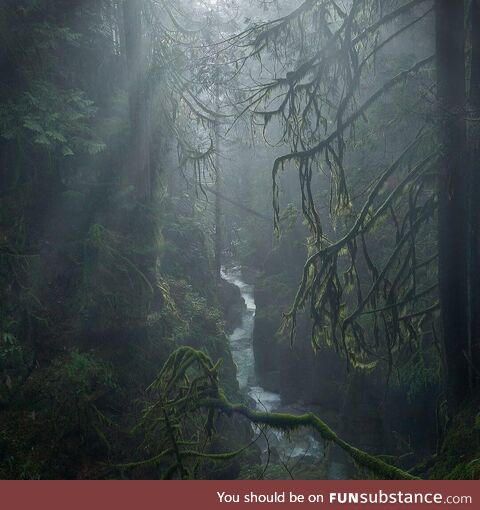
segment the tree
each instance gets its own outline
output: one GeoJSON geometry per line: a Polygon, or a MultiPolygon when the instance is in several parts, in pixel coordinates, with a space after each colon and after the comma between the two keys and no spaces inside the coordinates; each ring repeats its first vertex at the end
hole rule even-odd
{"type": "Polygon", "coordinates": [[[470,287],[470,343],[468,351],[470,380],[474,388],[478,388],[479,384],[480,354],[480,206],[477,195],[480,188],[480,125],[478,121],[480,116],[480,1],[472,0],[470,16],[471,52],[468,109],[468,128],[467,132],[470,175],[469,185],[470,201],[470,214],[469,218],[470,232],[470,265],[469,269],[470,287]]]}
{"type": "MultiPolygon", "coordinates": [[[[216,278],[220,281],[221,275],[222,260],[223,238],[222,233],[223,225],[221,195],[222,191],[221,147],[220,126],[220,90],[221,84],[219,56],[217,55],[215,59],[214,80],[214,91],[215,111],[218,116],[215,122],[214,128],[215,148],[215,236],[214,261],[216,278]]],[[[220,29],[219,16],[219,3],[217,0],[215,12],[213,13],[214,19],[211,29],[220,29]]]]}
{"type": "MultiPolygon", "coordinates": [[[[457,406],[469,393],[469,383],[476,368],[472,359],[478,336],[478,285],[477,214],[468,169],[477,159],[478,136],[471,121],[470,157],[466,157],[466,62],[464,54],[464,2],[435,1],[437,79],[429,86],[437,88],[439,127],[438,132],[418,116],[418,135],[407,141],[404,135],[398,136],[406,145],[380,174],[369,174],[367,200],[353,200],[349,183],[353,172],[347,173],[356,134],[384,97],[394,94],[404,82],[413,91],[433,61],[433,55],[428,55],[397,73],[372,84],[366,73],[391,44],[431,17],[432,5],[421,1],[392,2],[389,13],[375,2],[354,1],[346,10],[327,0],[302,3],[297,9],[273,22],[252,28],[254,54],[269,54],[288,70],[284,76],[275,75],[263,85],[252,90],[250,107],[254,115],[263,117],[266,127],[274,118],[284,125],[284,138],[291,143],[292,151],[276,160],[273,169],[275,218],[278,226],[280,203],[278,176],[285,167],[297,166],[301,186],[303,213],[312,233],[310,253],[293,307],[286,316],[294,336],[297,311],[308,304],[314,322],[312,334],[313,345],[332,344],[356,366],[385,361],[389,371],[403,362],[413,345],[413,356],[423,341],[425,325],[434,326],[439,309],[443,330],[443,345],[448,391],[452,404],[457,406]],[[331,187],[330,210],[340,234],[335,241],[326,236],[326,219],[318,211],[314,175],[317,168],[328,168],[331,187]],[[374,232],[386,227],[393,229],[394,236],[382,235],[388,240],[376,254],[374,232]],[[286,59],[278,48],[280,34],[292,50],[286,59]],[[438,239],[430,238],[432,219],[438,220],[438,239]],[[439,177],[437,190],[430,185],[434,172],[439,177]],[[436,245],[439,252],[438,268],[434,271],[436,245]],[[431,239],[428,250],[420,240],[431,239]]],[[[470,102],[475,110],[478,66],[474,62],[478,44],[476,21],[478,5],[472,2],[472,52],[470,102]]]]}
{"type": "Polygon", "coordinates": [[[130,116],[130,156],[127,164],[130,184],[134,187],[136,197],[141,200],[147,199],[151,193],[150,144],[150,133],[148,120],[149,94],[147,75],[145,34],[142,29],[142,0],[124,0],[124,9],[125,51],[126,55],[130,116]]]}
{"type": "Polygon", "coordinates": [[[438,111],[440,120],[440,133],[442,148],[438,164],[438,185],[439,203],[438,226],[439,260],[439,287],[443,328],[443,339],[448,385],[452,401],[458,404],[467,396],[469,387],[468,344],[469,329],[468,320],[469,301],[468,296],[468,249],[469,243],[468,198],[468,164],[466,155],[466,132],[465,111],[466,99],[464,45],[464,2],[453,2],[446,0],[437,0],[435,5],[436,17],[436,56],[438,111]]]}

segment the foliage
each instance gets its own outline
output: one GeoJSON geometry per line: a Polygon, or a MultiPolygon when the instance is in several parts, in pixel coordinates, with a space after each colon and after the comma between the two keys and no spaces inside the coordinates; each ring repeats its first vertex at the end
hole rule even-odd
{"type": "Polygon", "coordinates": [[[480,477],[480,436],[477,425],[478,402],[472,401],[465,404],[462,409],[449,425],[449,429],[442,447],[429,472],[429,476],[434,479],[449,479],[478,480],[480,477]]]}
{"type": "Polygon", "coordinates": [[[97,110],[92,101],[87,99],[81,90],[70,90],[64,91],[45,81],[35,81],[30,84],[30,88],[17,102],[3,103],[0,108],[0,136],[7,140],[16,140],[20,143],[31,143],[39,145],[49,150],[57,151],[64,156],[73,156],[76,151],[83,151],[93,155],[105,149],[105,144],[95,136],[91,126],[91,120],[95,117],[97,110]]]}
{"type": "MultiPolygon", "coordinates": [[[[433,227],[438,217],[437,193],[433,184],[439,149],[428,99],[435,81],[429,45],[408,40],[430,23],[431,5],[423,0],[354,0],[344,5],[332,0],[305,0],[290,12],[288,1],[277,19],[263,22],[258,7],[225,0],[217,3],[152,0],[141,2],[45,0],[4,0],[0,6],[0,330],[0,478],[103,478],[123,476],[185,478],[278,476],[277,465],[269,473],[245,466],[258,460],[251,423],[286,431],[307,427],[347,452],[356,463],[380,478],[413,478],[411,474],[345,442],[315,414],[264,413],[252,410],[240,396],[222,313],[222,284],[212,278],[213,223],[208,193],[221,176],[232,197],[225,195],[227,253],[265,272],[258,282],[257,333],[263,326],[285,358],[305,361],[305,350],[290,356],[287,336],[273,334],[287,298],[294,304],[285,316],[285,326],[309,347],[306,330],[310,325],[313,348],[333,347],[348,359],[351,368],[370,374],[379,366],[401,395],[414,404],[419,395],[440,393],[441,373],[437,320],[437,242],[433,227]],[[126,6],[136,6],[136,32],[131,34],[126,6]],[[139,59],[129,59],[129,36],[139,43],[139,59]],[[296,266],[307,258],[296,297],[296,266]],[[265,288],[274,296],[274,306],[261,299],[265,288]],[[240,28],[238,12],[246,12],[246,27],[240,28]],[[149,193],[139,194],[140,180],[149,193]],[[249,143],[263,145],[256,153],[249,143]],[[279,237],[273,240],[272,223],[279,237]]],[[[445,477],[478,477],[478,452],[463,447],[478,444],[478,416],[471,413],[453,426],[432,474],[445,477]]],[[[306,462],[302,476],[325,475],[306,462]]],[[[276,374],[288,374],[288,368],[277,362],[276,374]]]]}

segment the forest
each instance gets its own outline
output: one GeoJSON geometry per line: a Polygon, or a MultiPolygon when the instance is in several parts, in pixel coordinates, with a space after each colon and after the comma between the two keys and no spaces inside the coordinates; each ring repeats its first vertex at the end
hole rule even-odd
{"type": "Polygon", "coordinates": [[[0,479],[480,479],[480,0],[1,0],[0,15],[0,479]]]}

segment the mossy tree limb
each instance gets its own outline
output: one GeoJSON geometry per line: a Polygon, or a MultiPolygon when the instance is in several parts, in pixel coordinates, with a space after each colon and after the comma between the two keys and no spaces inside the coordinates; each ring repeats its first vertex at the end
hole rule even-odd
{"type": "Polygon", "coordinates": [[[367,469],[383,479],[389,479],[393,480],[404,479],[419,479],[407,472],[385,462],[379,458],[369,454],[351,445],[339,437],[329,426],[313,413],[308,413],[300,415],[295,415],[284,413],[261,412],[253,410],[242,404],[234,404],[229,401],[222,395],[215,399],[207,399],[200,404],[206,407],[219,409],[229,415],[234,414],[239,414],[245,417],[255,424],[262,424],[277,429],[285,431],[289,431],[304,427],[313,429],[317,431],[325,441],[330,441],[338,446],[343,450],[359,465],[367,469]]]}
{"type": "Polygon", "coordinates": [[[219,385],[218,378],[219,363],[214,363],[204,352],[185,346],[173,352],[149,389],[154,399],[146,406],[140,426],[144,426],[149,449],[154,448],[161,452],[150,459],[156,464],[168,458],[174,461],[181,477],[185,476],[178,467],[188,458],[202,458],[212,460],[227,460],[240,453],[248,447],[240,448],[237,452],[219,453],[209,450],[208,445],[214,431],[215,420],[212,413],[222,413],[230,417],[237,415],[243,416],[253,423],[288,432],[303,427],[317,431],[325,441],[332,442],[341,448],[360,466],[367,469],[376,476],[383,479],[417,479],[412,475],[380,459],[354,447],[342,439],[316,415],[312,413],[300,415],[256,411],[243,404],[230,402],[219,385]],[[192,449],[192,444],[185,441],[185,437],[191,438],[192,431],[197,431],[202,421],[204,440],[198,435],[196,443],[198,449],[192,449]],[[155,446],[155,438],[165,438],[166,428],[176,431],[175,438],[170,437],[170,441],[162,441],[155,446]],[[209,419],[204,421],[205,413],[209,419]]]}

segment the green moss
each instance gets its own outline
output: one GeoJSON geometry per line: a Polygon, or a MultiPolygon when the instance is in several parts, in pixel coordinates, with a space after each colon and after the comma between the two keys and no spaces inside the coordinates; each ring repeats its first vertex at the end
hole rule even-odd
{"type": "Polygon", "coordinates": [[[470,403],[464,407],[460,413],[454,418],[447,434],[437,459],[429,474],[430,478],[435,479],[453,479],[476,480],[480,479],[480,439],[478,407],[477,403],[470,403]]]}
{"type": "Polygon", "coordinates": [[[272,413],[255,411],[242,404],[231,404],[224,396],[220,395],[218,399],[214,399],[206,400],[203,404],[208,407],[213,407],[221,410],[229,414],[235,413],[243,415],[254,423],[266,425],[270,427],[286,431],[290,431],[303,427],[311,428],[317,431],[325,441],[330,441],[336,444],[352,457],[358,465],[367,469],[380,478],[396,480],[399,479],[415,479],[417,478],[402,470],[385,462],[379,458],[369,454],[352,446],[337,436],[337,434],[332,430],[319,417],[312,413],[300,415],[295,415],[284,413],[272,413]]]}
{"type": "MultiPolygon", "coordinates": [[[[231,402],[219,385],[218,372],[220,363],[214,364],[204,352],[185,346],[171,354],[155,381],[150,387],[154,394],[154,398],[143,413],[142,426],[146,427],[147,434],[153,438],[157,437],[159,428],[170,430],[170,421],[175,422],[175,431],[189,430],[189,421],[194,421],[200,416],[206,416],[204,431],[208,439],[212,436],[215,410],[233,419],[237,415],[243,416],[253,423],[289,432],[302,428],[314,429],[326,441],[332,442],[345,451],[359,465],[367,469],[379,478],[388,479],[416,479],[412,475],[376,457],[354,447],[343,440],[324,422],[313,413],[298,415],[283,413],[262,412],[251,409],[244,404],[231,402]]],[[[186,442],[181,434],[167,441],[177,446],[186,442]]],[[[231,459],[231,454],[219,453],[216,458],[231,459]]],[[[172,446],[163,441],[162,447],[156,448],[161,451],[172,446]]],[[[176,453],[177,460],[182,456],[176,453]]]]}

